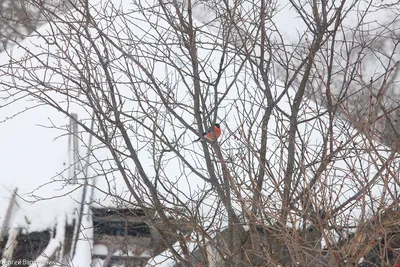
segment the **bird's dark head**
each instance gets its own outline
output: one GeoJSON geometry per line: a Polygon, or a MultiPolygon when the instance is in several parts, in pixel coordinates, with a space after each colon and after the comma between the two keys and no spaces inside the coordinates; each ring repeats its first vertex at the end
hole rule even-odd
{"type": "Polygon", "coordinates": [[[215,123],[215,126],[218,128],[220,128],[220,124],[219,123],[215,123]]]}

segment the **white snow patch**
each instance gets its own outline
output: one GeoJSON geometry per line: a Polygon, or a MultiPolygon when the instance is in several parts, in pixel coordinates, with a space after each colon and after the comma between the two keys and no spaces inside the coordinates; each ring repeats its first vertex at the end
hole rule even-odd
{"type": "MultiPolygon", "coordinates": [[[[170,250],[166,250],[148,261],[146,267],[171,267],[175,266],[177,262],[174,258],[173,254],[170,250]]],[[[193,251],[196,248],[197,244],[192,242],[190,242],[186,244],[186,245],[189,251],[193,251]]],[[[181,253],[181,249],[179,244],[178,242],[173,245],[173,249],[177,251],[179,253],[181,253]]]]}
{"type": "Polygon", "coordinates": [[[108,255],[108,247],[106,245],[100,244],[96,244],[95,246],[94,244],[93,251],[93,255],[108,255]]]}
{"type": "Polygon", "coordinates": [[[86,267],[91,266],[92,259],[93,245],[93,225],[90,216],[83,216],[82,222],[75,252],[72,262],[72,266],[77,267],[86,267]]]}

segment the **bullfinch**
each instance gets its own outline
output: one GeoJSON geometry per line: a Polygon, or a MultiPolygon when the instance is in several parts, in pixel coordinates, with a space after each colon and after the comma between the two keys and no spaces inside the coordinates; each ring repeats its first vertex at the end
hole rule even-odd
{"type": "MultiPolygon", "coordinates": [[[[214,138],[214,134],[211,128],[210,129],[203,133],[203,137],[209,140],[213,140],[214,138]]],[[[214,129],[216,138],[219,138],[221,134],[221,130],[220,125],[219,123],[215,123],[214,129]]],[[[201,138],[199,138],[192,142],[196,142],[201,140],[201,138]]]]}

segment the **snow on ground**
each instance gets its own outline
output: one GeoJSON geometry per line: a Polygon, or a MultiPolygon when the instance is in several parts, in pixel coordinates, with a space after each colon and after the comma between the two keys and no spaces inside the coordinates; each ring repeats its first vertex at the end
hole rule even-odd
{"type": "Polygon", "coordinates": [[[71,262],[71,266],[79,267],[90,266],[92,262],[93,242],[93,226],[92,221],[90,217],[86,215],[82,220],[82,224],[81,230],[79,234],[79,238],[77,242],[75,254],[71,262]]]}
{"type": "MultiPolygon", "coordinates": [[[[146,266],[147,267],[171,267],[176,266],[177,262],[175,261],[172,253],[168,250],[166,250],[150,260],[149,261],[146,266]]],[[[198,244],[190,242],[186,244],[189,251],[194,251],[198,244]]],[[[181,249],[178,242],[173,245],[174,250],[179,254],[181,254],[181,249]]]]}

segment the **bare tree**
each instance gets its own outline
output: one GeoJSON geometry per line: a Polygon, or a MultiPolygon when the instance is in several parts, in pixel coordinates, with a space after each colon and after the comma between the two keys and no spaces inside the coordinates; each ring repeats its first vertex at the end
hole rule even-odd
{"type": "MultiPolygon", "coordinates": [[[[75,1],[55,0],[32,1],[26,0],[2,0],[0,3],[0,42],[1,40],[0,52],[11,47],[16,43],[21,41],[28,36],[39,27],[50,20],[51,20],[51,17],[44,17],[43,9],[51,10],[54,12],[63,12],[71,7],[69,3],[75,3],[75,1]]],[[[50,15],[48,11],[46,14],[50,15]]]]}
{"type": "Polygon", "coordinates": [[[390,149],[377,142],[379,135],[375,122],[384,117],[392,125],[397,106],[386,109],[380,98],[388,85],[396,82],[397,62],[394,58],[397,39],[392,35],[395,46],[380,51],[377,46],[396,23],[397,18],[386,24],[369,20],[369,15],[388,10],[391,6],[375,6],[369,1],[289,1],[285,6],[269,1],[160,1],[123,1],[122,5],[109,1],[71,3],[71,9],[62,14],[43,6],[44,17],[51,18],[51,23],[35,32],[29,41],[37,46],[29,48],[23,43],[10,52],[0,66],[2,102],[10,106],[23,99],[35,100],[33,105],[47,105],[73,119],[72,112],[79,112],[78,125],[95,138],[89,173],[101,179],[93,187],[105,191],[99,183],[108,184],[106,194],[113,196],[120,206],[138,205],[148,214],[148,223],[158,231],[162,240],[169,245],[171,236],[180,244],[170,247],[173,257],[184,266],[194,266],[192,243],[200,255],[197,260],[216,266],[354,266],[363,261],[372,261],[370,254],[377,243],[385,248],[375,253],[374,264],[394,264],[386,252],[397,221],[398,136],[390,149]],[[288,40],[275,17],[288,10],[295,11],[294,21],[303,27],[297,38],[288,40]],[[364,98],[365,112],[363,120],[355,119],[346,101],[359,91],[364,98]],[[379,76],[371,79],[365,73],[370,71],[368,57],[374,57],[378,51],[383,55],[379,76]],[[219,122],[224,133],[220,138],[206,139],[200,134],[219,122]],[[124,181],[124,189],[112,188],[113,179],[124,181]],[[89,127],[88,120],[94,120],[94,128],[89,127]],[[347,17],[358,19],[347,23],[347,17]],[[201,142],[191,143],[200,136],[201,142]]]}

